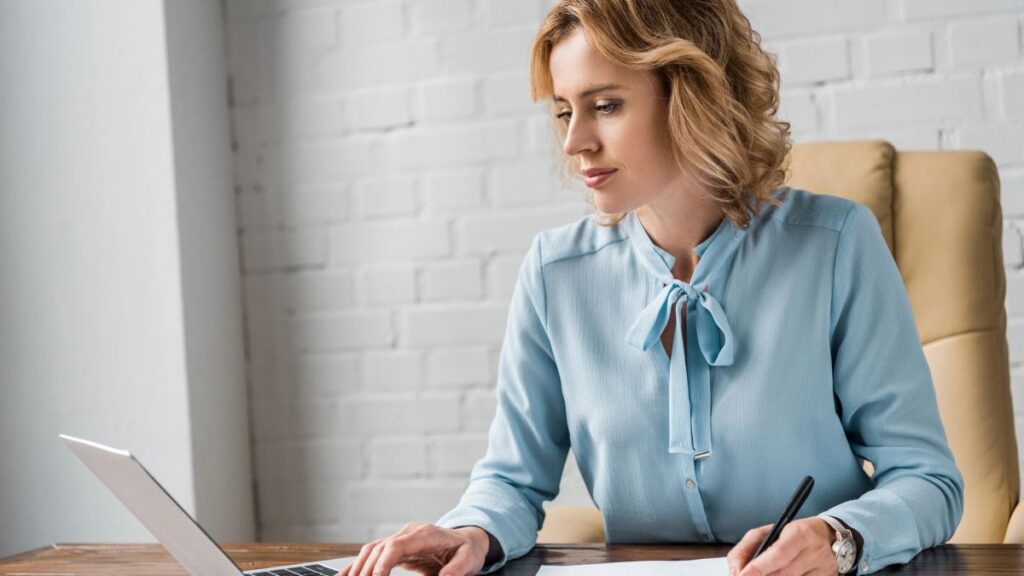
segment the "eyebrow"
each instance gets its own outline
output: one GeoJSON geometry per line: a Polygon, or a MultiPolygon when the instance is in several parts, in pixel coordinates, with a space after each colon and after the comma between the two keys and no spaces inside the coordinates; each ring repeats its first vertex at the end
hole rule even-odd
{"type": "MultiPolygon", "coordinates": [[[[579,94],[579,98],[584,98],[596,93],[616,89],[625,89],[625,86],[614,84],[605,84],[591,87],[579,94]]],[[[554,94],[553,99],[556,102],[567,102],[567,100],[560,96],[554,94]]]]}

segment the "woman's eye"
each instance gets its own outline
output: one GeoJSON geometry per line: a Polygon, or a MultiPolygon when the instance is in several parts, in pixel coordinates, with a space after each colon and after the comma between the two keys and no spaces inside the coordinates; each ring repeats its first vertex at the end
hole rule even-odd
{"type": "MultiPolygon", "coordinates": [[[[594,109],[603,115],[610,115],[618,109],[619,105],[618,103],[608,103],[595,106],[594,109]]],[[[571,111],[565,111],[556,115],[557,119],[567,122],[571,116],[571,111]]]]}

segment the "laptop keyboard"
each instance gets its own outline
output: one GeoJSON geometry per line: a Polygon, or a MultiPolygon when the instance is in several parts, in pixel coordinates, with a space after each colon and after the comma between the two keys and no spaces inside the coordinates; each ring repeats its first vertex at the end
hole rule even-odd
{"type": "Polygon", "coordinates": [[[311,564],[283,569],[275,569],[258,572],[246,573],[250,576],[331,576],[337,575],[338,571],[320,564],[311,564]]]}

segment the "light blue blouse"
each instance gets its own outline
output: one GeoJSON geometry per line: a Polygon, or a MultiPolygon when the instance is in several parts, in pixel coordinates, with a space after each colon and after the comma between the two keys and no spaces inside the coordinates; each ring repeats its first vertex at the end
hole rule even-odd
{"type": "Polygon", "coordinates": [[[868,573],[909,560],[921,550],[948,541],[959,523],[963,507],[963,479],[948,447],[930,375],[902,279],[871,210],[849,200],[780,187],[781,207],[764,206],[744,230],[727,219],[694,250],[700,257],[689,283],[672,278],[673,256],[653,243],[634,212],[612,227],[598,226],[593,216],[537,234],[520,269],[512,299],[499,364],[496,411],[485,456],[474,466],[469,486],[457,506],[436,522],[441,526],[478,525],[497,537],[505,555],[480,573],[492,572],[532,549],[544,517],[543,502],[555,498],[570,445],[587,489],[602,515],[609,543],[736,542],[751,528],[775,522],[805,474],[816,480],[798,518],[826,514],[841,519],[865,538],[858,572],[868,573]],[[671,359],[659,339],[671,313],[677,317],[671,359]],[[864,458],[875,466],[870,478],[861,468],[864,458]]]}

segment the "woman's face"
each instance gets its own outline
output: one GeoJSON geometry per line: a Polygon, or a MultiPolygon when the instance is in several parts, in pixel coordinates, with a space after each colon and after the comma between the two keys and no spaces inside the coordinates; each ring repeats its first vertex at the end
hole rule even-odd
{"type": "Polygon", "coordinates": [[[581,27],[577,29],[553,47],[550,59],[556,114],[566,131],[563,151],[574,158],[575,171],[579,173],[595,169],[615,169],[611,176],[598,179],[584,178],[584,182],[593,189],[596,208],[604,213],[623,213],[645,205],[666,194],[682,175],[674,160],[668,128],[668,105],[656,76],[653,72],[631,70],[608,60],[591,46],[581,27]],[[592,91],[607,86],[615,87],[592,91]]]}

